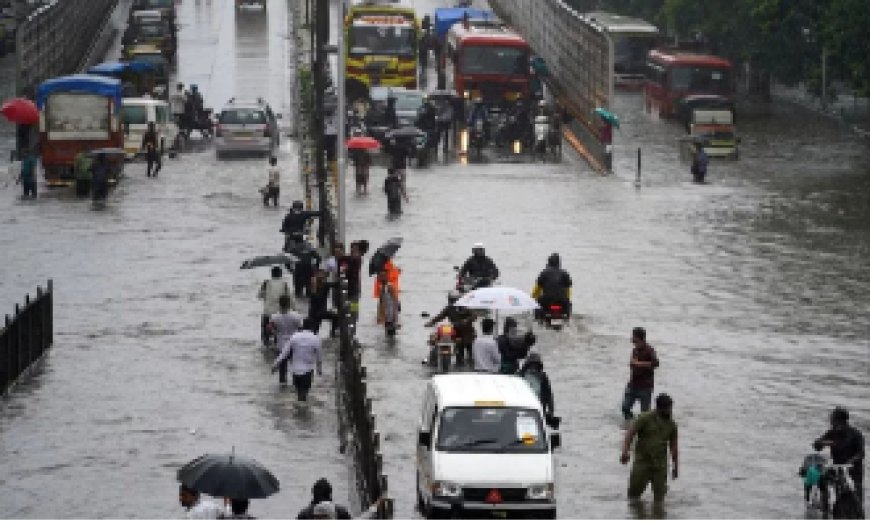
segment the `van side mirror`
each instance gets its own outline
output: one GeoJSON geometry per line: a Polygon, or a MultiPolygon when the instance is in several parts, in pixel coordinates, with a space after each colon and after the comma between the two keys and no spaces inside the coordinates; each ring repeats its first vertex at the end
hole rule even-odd
{"type": "Polygon", "coordinates": [[[418,445],[427,448],[427,449],[431,447],[431,433],[424,431],[420,431],[418,435],[418,445]]]}
{"type": "Polygon", "coordinates": [[[550,435],[550,440],[551,448],[556,449],[561,447],[561,435],[558,433],[554,433],[550,435]]]}

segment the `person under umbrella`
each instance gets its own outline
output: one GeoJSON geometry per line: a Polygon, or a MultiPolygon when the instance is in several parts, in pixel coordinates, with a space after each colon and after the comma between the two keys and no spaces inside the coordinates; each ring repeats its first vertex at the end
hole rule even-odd
{"type": "Polygon", "coordinates": [[[256,519],[248,513],[248,510],[250,501],[247,499],[230,498],[230,504],[231,514],[228,515],[224,514],[217,519],[256,519]]]}
{"type": "Polygon", "coordinates": [[[37,199],[37,184],[36,182],[37,158],[32,148],[24,151],[24,156],[21,165],[21,171],[17,181],[21,183],[23,190],[23,198],[26,199],[28,198],[37,199]]]}
{"type": "Polygon", "coordinates": [[[397,169],[389,168],[387,176],[384,181],[384,191],[387,197],[388,209],[389,216],[397,216],[402,214],[402,206],[401,202],[403,198],[408,203],[408,197],[401,179],[397,173],[397,169]]]}
{"type": "Polygon", "coordinates": [[[223,509],[213,500],[202,498],[199,491],[185,485],[181,484],[179,488],[179,502],[182,507],[186,509],[186,519],[217,519],[223,515],[223,509]]]}
{"type": "Polygon", "coordinates": [[[353,156],[355,171],[356,189],[357,195],[367,195],[368,193],[369,169],[372,163],[371,155],[366,151],[362,150],[353,152],[353,156]]]}

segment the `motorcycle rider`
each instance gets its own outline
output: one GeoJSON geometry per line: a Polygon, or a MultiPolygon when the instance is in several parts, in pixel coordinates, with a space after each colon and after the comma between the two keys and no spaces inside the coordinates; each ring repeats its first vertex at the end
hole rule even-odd
{"type": "MultiPolygon", "coordinates": [[[[439,314],[426,323],[426,327],[433,327],[445,319],[451,323],[456,335],[456,342],[455,346],[457,366],[463,366],[467,355],[469,362],[472,357],[471,352],[473,343],[476,337],[476,331],[474,326],[475,316],[473,312],[465,308],[455,306],[455,302],[462,296],[457,290],[451,290],[448,294],[448,303],[439,314]]],[[[431,348],[429,364],[434,367],[437,363],[436,348],[431,348]]]]}
{"type": "Polygon", "coordinates": [[[417,122],[416,123],[417,127],[427,133],[427,147],[430,147],[433,151],[437,151],[440,133],[438,118],[438,112],[433,102],[426,97],[418,112],[417,122]]]}
{"type": "Polygon", "coordinates": [[[532,297],[537,300],[541,307],[536,313],[536,318],[541,319],[544,311],[554,304],[561,306],[567,317],[571,314],[571,293],[572,281],[569,273],[560,267],[560,257],[558,253],[554,253],[549,256],[546,267],[538,276],[532,292],[532,297]]]}
{"type": "Polygon", "coordinates": [[[474,288],[490,286],[499,276],[499,270],[491,258],[485,255],[484,245],[481,243],[475,243],[472,249],[472,256],[467,259],[461,268],[459,276],[462,281],[471,280],[474,288]]]}
{"type": "Polygon", "coordinates": [[[280,232],[284,233],[286,237],[284,248],[284,252],[293,253],[303,241],[305,226],[310,219],[320,217],[320,211],[305,211],[303,202],[299,200],[295,200],[292,204],[291,208],[283,220],[280,232]]]}
{"type": "Polygon", "coordinates": [[[482,99],[480,97],[476,97],[473,101],[473,106],[471,111],[468,116],[467,123],[468,128],[473,129],[478,120],[482,121],[483,125],[484,133],[483,139],[485,140],[489,137],[488,126],[489,125],[488,110],[482,99]]]}
{"type": "Polygon", "coordinates": [[[835,407],[831,413],[830,418],[831,428],[813,443],[815,450],[820,451],[825,447],[830,447],[831,459],[834,464],[846,464],[850,465],[848,472],[854,483],[855,490],[858,500],[858,505],[862,520],[864,515],[863,504],[863,462],[865,454],[864,438],[860,431],[849,425],[849,413],[844,407],[835,407]]]}

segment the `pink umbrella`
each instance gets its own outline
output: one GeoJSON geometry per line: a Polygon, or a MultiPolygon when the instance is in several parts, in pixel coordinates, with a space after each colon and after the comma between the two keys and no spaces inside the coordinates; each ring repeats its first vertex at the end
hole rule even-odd
{"type": "Polygon", "coordinates": [[[5,102],[0,108],[0,112],[11,122],[19,124],[31,125],[39,123],[39,113],[34,103],[28,99],[20,98],[14,98],[5,102]]]}
{"type": "Polygon", "coordinates": [[[364,150],[377,149],[381,147],[381,145],[376,139],[369,137],[354,137],[347,140],[346,145],[348,149],[353,150],[364,150]]]}

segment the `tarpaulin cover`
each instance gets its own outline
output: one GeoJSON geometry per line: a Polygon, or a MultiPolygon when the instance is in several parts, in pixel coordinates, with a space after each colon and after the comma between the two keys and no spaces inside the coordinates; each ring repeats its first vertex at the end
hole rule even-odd
{"type": "Polygon", "coordinates": [[[151,63],[143,61],[134,61],[130,62],[107,62],[95,65],[88,69],[87,73],[97,75],[117,75],[129,71],[136,73],[147,71],[153,71],[155,68],[151,63]]]}
{"type": "Polygon", "coordinates": [[[63,92],[79,92],[96,94],[114,98],[115,108],[120,108],[122,103],[122,91],[121,82],[117,79],[101,76],[85,74],[79,74],[47,80],[38,87],[36,100],[38,109],[42,110],[48,97],[54,93],[63,92]]]}
{"type": "Polygon", "coordinates": [[[434,23],[435,33],[438,38],[444,38],[452,25],[463,20],[467,12],[470,20],[491,20],[495,18],[494,14],[487,10],[471,8],[462,8],[454,7],[452,8],[439,8],[434,10],[434,23]]]}

